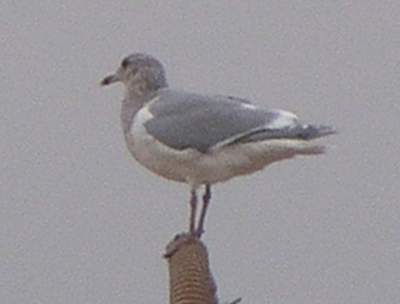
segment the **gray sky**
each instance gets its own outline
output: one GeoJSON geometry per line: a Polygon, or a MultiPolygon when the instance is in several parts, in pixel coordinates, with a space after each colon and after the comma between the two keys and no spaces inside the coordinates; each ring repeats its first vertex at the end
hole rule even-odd
{"type": "Polygon", "coordinates": [[[259,105],[290,110],[307,120],[336,125],[341,133],[324,141],[332,147],[326,156],[278,163],[257,174],[216,186],[206,228],[205,241],[211,253],[211,262],[221,298],[228,300],[242,295],[245,303],[400,303],[400,209],[399,205],[400,65],[400,2],[396,1],[169,1],[3,1],[0,5],[1,110],[0,147],[0,297],[2,303],[62,304],[67,303],[164,303],[168,301],[167,268],[161,257],[164,247],[174,234],[187,228],[188,188],[156,177],[135,163],[125,148],[119,121],[121,86],[103,89],[98,86],[100,79],[114,70],[125,55],[138,51],[147,52],[159,58],[165,65],[170,86],[197,92],[228,94],[249,98],[259,105]]]}

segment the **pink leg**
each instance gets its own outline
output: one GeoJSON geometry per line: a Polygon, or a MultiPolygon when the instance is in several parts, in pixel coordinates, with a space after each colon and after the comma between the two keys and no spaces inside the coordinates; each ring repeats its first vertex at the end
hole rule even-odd
{"type": "Polygon", "coordinates": [[[211,197],[211,188],[209,184],[206,184],[205,187],[205,192],[203,196],[203,204],[199,221],[199,224],[197,228],[196,235],[200,238],[201,236],[204,232],[204,225],[207,209],[208,208],[211,197]]]}
{"type": "Polygon", "coordinates": [[[195,222],[196,218],[197,200],[196,190],[191,190],[190,209],[190,233],[193,234],[195,233],[195,222]]]}

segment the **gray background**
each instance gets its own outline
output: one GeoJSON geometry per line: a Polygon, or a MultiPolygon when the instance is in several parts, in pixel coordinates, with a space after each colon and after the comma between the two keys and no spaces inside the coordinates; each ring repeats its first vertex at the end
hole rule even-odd
{"type": "Polygon", "coordinates": [[[0,303],[164,303],[168,301],[167,268],[161,257],[165,245],[175,233],[187,228],[188,190],[186,186],[163,180],[148,172],[133,161],[124,145],[119,123],[119,112],[122,89],[119,85],[104,90],[98,86],[100,79],[114,70],[125,55],[138,51],[150,52],[166,65],[170,86],[198,92],[229,94],[249,98],[259,105],[291,110],[307,120],[335,124],[341,134],[323,141],[331,146],[328,155],[275,164],[263,172],[216,186],[205,237],[221,298],[227,301],[241,295],[247,303],[400,303],[400,241],[399,172],[400,3],[396,1],[120,1],[3,1],[0,5],[1,168],[0,177],[0,303]]]}

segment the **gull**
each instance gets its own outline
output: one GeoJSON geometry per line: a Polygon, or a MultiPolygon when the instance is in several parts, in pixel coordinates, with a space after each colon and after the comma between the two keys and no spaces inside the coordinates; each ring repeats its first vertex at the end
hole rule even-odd
{"type": "Polygon", "coordinates": [[[124,136],[128,150],[139,163],[154,173],[167,179],[188,184],[190,188],[190,214],[189,233],[200,238],[204,230],[205,217],[211,197],[211,185],[229,180],[234,177],[249,174],[260,170],[274,162],[292,158],[298,155],[316,155],[324,153],[324,146],[315,144],[314,139],[335,133],[334,129],[330,126],[302,123],[295,114],[283,110],[262,108],[254,105],[248,100],[231,96],[217,95],[213,96],[193,93],[169,88],[164,68],[160,61],[150,55],[142,53],[134,53],[124,58],[115,73],[104,78],[101,82],[103,86],[121,82],[125,87],[125,96],[122,102],[120,117],[124,136]],[[198,200],[197,191],[201,186],[205,187],[202,208],[196,225],[198,200]]]}

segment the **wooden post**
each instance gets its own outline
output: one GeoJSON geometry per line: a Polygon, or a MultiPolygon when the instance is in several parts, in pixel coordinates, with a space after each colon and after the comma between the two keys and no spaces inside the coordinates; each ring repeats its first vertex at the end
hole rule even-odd
{"type": "Polygon", "coordinates": [[[217,289],[210,270],[207,249],[200,239],[189,234],[181,234],[176,236],[174,240],[169,243],[166,250],[165,257],[168,261],[169,267],[170,289],[170,304],[218,304],[216,292],[217,289]]]}

